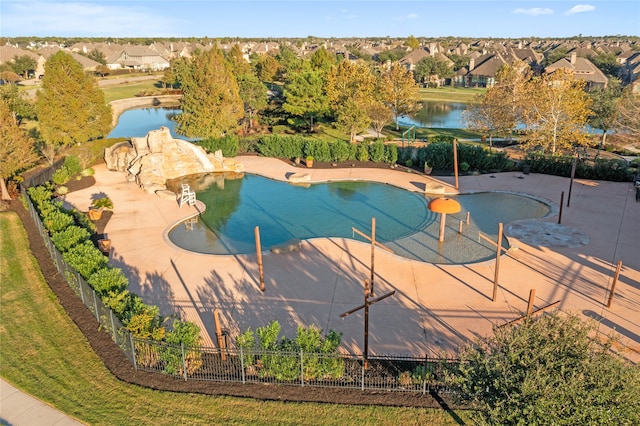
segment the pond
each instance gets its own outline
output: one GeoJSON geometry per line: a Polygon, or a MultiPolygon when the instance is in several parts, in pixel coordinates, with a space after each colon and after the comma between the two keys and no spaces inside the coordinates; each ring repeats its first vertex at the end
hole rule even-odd
{"type": "Polygon", "coordinates": [[[455,102],[424,101],[419,111],[412,115],[399,117],[398,121],[401,126],[410,126],[436,128],[453,128],[457,129],[467,127],[462,115],[468,104],[455,102]]]}
{"type": "MultiPolygon", "coordinates": [[[[266,250],[290,241],[322,237],[343,237],[366,241],[355,233],[353,227],[370,236],[372,216],[376,218],[376,239],[401,256],[430,263],[451,264],[472,263],[490,259],[495,256],[495,246],[477,236],[481,232],[496,240],[499,222],[506,223],[518,219],[546,217],[550,210],[548,205],[528,197],[507,193],[491,192],[457,196],[463,210],[458,214],[448,215],[445,243],[438,243],[440,217],[428,210],[427,205],[431,198],[421,193],[411,192],[389,185],[363,181],[332,182],[299,186],[250,174],[238,175],[210,174],[168,183],[171,188],[187,181],[196,192],[197,199],[206,204],[206,211],[196,218],[180,223],[168,232],[168,239],[179,248],[200,253],[224,255],[255,253],[255,227],[259,225],[262,249],[266,250]],[[469,225],[463,224],[463,234],[458,233],[460,221],[465,219],[468,210],[471,218],[469,225]]],[[[502,243],[508,247],[506,240],[502,243]]]]}
{"type": "Polygon", "coordinates": [[[108,138],[117,138],[122,137],[126,138],[135,137],[144,137],[149,131],[158,129],[162,126],[169,127],[173,138],[188,139],[175,133],[176,123],[170,118],[181,113],[181,109],[161,107],[163,108],[139,108],[126,110],[120,115],[116,127],[109,133],[108,138]]]}

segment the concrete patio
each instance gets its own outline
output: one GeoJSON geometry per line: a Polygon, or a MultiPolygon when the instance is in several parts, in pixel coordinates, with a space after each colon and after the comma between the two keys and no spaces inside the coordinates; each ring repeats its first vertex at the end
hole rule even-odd
{"type": "MultiPolygon", "coordinates": [[[[421,356],[452,352],[467,339],[491,334],[492,328],[518,318],[527,308],[530,289],[535,289],[534,310],[558,301],[557,308],[600,320],[599,334],[616,333],[620,339],[617,351],[634,362],[640,362],[640,203],[635,202],[632,183],[574,180],[570,207],[566,207],[570,179],[554,176],[513,172],[492,175],[464,176],[459,179],[459,192],[500,190],[533,195],[559,207],[561,192],[565,192],[561,231],[587,237],[589,243],[573,246],[549,237],[558,221],[557,215],[535,222],[533,228],[519,229],[521,238],[509,236],[510,225],[504,224],[510,243],[519,247],[501,257],[497,298],[492,301],[495,260],[469,265],[438,265],[409,260],[378,249],[375,253],[375,296],[395,290],[396,294],[370,307],[369,353],[421,356]],[[606,305],[618,260],[623,262],[610,309],[606,305]]],[[[213,310],[217,308],[232,338],[245,329],[259,327],[278,319],[286,336],[293,337],[298,324],[342,331],[344,351],[360,354],[363,346],[363,311],[342,319],[340,314],[363,303],[363,280],[369,277],[370,245],[345,238],[321,238],[303,241],[298,251],[277,254],[266,251],[263,256],[266,292],[260,291],[257,255],[214,256],[188,252],[171,245],[165,232],[185,218],[198,213],[197,207],[179,206],[177,202],[143,192],[122,173],[107,171],[104,166],[97,166],[94,187],[68,194],[65,200],[85,212],[93,194],[106,193],[115,203],[114,213],[105,230],[112,242],[111,264],[123,269],[130,281],[130,289],[148,303],[158,305],[163,315],[175,315],[200,325],[206,345],[213,345],[214,327],[213,310]]],[[[421,193],[429,186],[442,185],[448,194],[456,193],[453,177],[435,179],[418,173],[407,173],[394,169],[304,169],[311,182],[351,179],[383,182],[421,193]]],[[[238,158],[248,172],[282,180],[302,169],[275,159],[246,156],[238,158]]]]}

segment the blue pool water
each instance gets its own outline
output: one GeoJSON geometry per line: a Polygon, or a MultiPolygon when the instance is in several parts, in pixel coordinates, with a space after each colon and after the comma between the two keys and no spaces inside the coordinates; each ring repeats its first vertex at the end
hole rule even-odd
{"type": "Polygon", "coordinates": [[[371,235],[371,218],[376,217],[376,239],[401,256],[430,263],[459,264],[483,261],[495,257],[495,246],[478,237],[479,231],[496,240],[499,222],[507,223],[513,220],[545,217],[549,212],[549,206],[532,198],[506,193],[480,193],[456,197],[463,208],[460,213],[447,216],[447,226],[444,243],[438,243],[439,216],[429,211],[427,207],[430,197],[384,184],[360,181],[336,182],[299,186],[249,174],[226,178],[222,173],[190,178],[188,182],[197,193],[197,198],[206,204],[207,210],[196,219],[176,225],[167,235],[175,245],[190,251],[211,254],[242,254],[255,253],[255,227],[259,225],[262,249],[266,250],[294,239],[306,239],[318,237],[346,237],[368,242],[354,232],[352,227],[371,235]],[[471,212],[470,224],[463,223],[463,233],[459,234],[459,222],[465,219],[467,211],[471,212]]]}

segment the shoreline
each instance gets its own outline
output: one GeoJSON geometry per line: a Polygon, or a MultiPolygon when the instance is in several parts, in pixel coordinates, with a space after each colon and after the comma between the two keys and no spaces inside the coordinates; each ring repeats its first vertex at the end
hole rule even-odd
{"type": "Polygon", "coordinates": [[[112,109],[112,124],[115,128],[117,124],[120,116],[126,110],[148,106],[151,107],[166,107],[177,106],[179,105],[179,101],[182,95],[160,95],[156,96],[152,96],[131,98],[116,100],[109,103],[112,109]]]}

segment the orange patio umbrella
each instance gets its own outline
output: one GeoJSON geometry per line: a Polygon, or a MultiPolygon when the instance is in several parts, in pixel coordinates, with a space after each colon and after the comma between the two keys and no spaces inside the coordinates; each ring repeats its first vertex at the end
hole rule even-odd
{"type": "Polygon", "coordinates": [[[440,225],[439,236],[438,240],[441,242],[444,241],[444,234],[446,219],[446,214],[451,214],[460,212],[461,208],[460,204],[456,200],[449,198],[437,198],[430,201],[428,205],[429,210],[441,214],[441,220],[440,225]]]}

